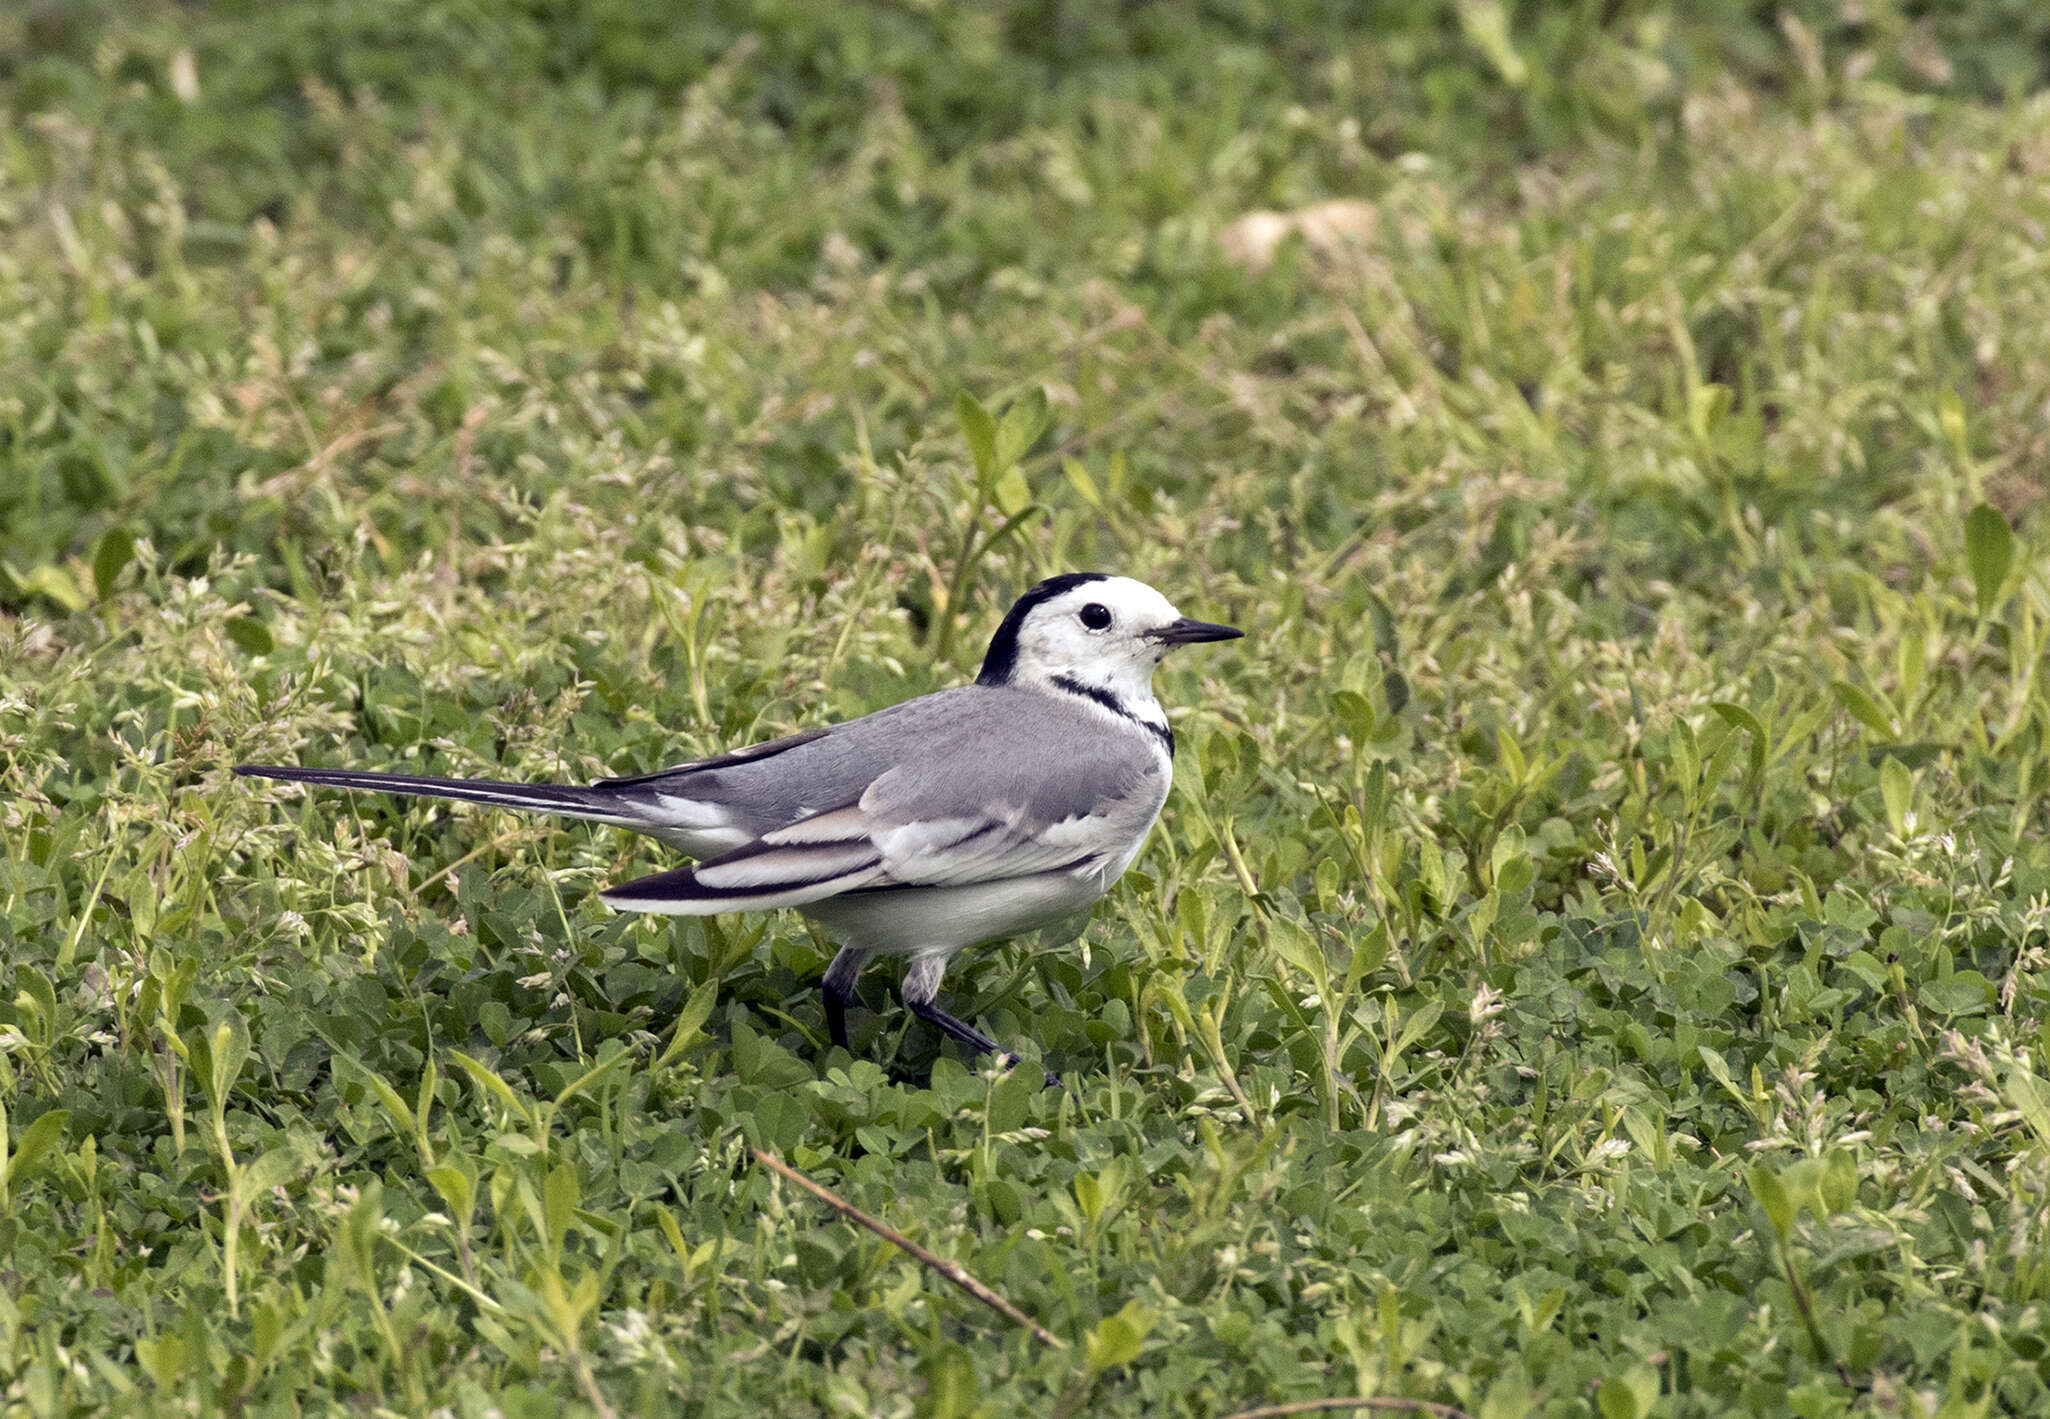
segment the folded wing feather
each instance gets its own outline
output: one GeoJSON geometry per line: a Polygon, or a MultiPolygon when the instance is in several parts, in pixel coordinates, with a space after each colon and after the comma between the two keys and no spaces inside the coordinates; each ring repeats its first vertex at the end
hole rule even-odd
{"type": "Polygon", "coordinates": [[[991,804],[982,814],[912,822],[877,821],[856,804],[816,815],[708,862],[628,883],[603,893],[606,902],[621,909],[687,914],[797,906],[852,891],[885,887],[956,886],[1092,868],[1118,856],[1128,843],[1102,816],[1039,823],[1017,805],[991,804]]]}
{"type": "MultiPolygon", "coordinates": [[[[1079,734],[1075,711],[1037,693],[1023,692],[993,724],[965,715],[935,729],[916,756],[899,761],[862,743],[868,773],[849,784],[854,755],[831,765],[838,773],[809,776],[813,790],[834,777],[844,798],[763,830],[752,840],[697,865],[623,884],[602,894],[615,908],[691,915],[797,906],[853,891],[893,887],[956,886],[1123,865],[1166,797],[1166,776],[1145,736],[1079,734]],[[993,754],[992,740],[1001,736],[1005,750],[993,754]]],[[[824,752],[834,744],[834,735],[811,752],[824,752]]]]}

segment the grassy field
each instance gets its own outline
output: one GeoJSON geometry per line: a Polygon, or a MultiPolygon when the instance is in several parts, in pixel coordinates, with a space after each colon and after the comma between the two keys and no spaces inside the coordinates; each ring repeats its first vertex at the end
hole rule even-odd
{"type": "Polygon", "coordinates": [[[1483,1419],[2050,1413],[2050,512],[2050,24],[2033,0],[1345,4],[790,3],[35,0],[0,10],[0,1372],[0,1414],[1190,1416],[1348,1394],[1430,1399],[1483,1419]],[[594,889],[671,861],[620,832],[233,780],[236,762],[303,762],[561,780],[637,772],[963,681],[1011,595],[1066,568],[1123,570],[1249,635],[1161,673],[1182,746],[1162,827],[1079,943],[968,952],[949,975],[951,1004],[1063,1075],[979,1073],[868,978],[853,1057],[828,1048],[814,984],[831,948],[791,916],[675,923],[611,914],[594,889]],[[990,1285],[1062,1343],[1037,1340],[753,1161],[761,1147],[990,1285]],[[1219,238],[1238,217],[1338,197],[1367,204],[1350,245],[1235,264],[1219,238]],[[979,465],[982,410],[1009,431],[979,465]]]}

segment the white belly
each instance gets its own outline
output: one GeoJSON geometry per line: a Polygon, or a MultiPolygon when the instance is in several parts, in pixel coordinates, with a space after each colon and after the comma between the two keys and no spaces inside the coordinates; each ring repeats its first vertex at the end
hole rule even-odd
{"type": "Polygon", "coordinates": [[[1095,873],[1082,878],[1063,872],[964,886],[903,888],[852,893],[811,903],[798,909],[846,946],[874,954],[944,954],[971,945],[1008,938],[1049,925],[1087,909],[1104,893],[1103,879],[1095,873]]]}

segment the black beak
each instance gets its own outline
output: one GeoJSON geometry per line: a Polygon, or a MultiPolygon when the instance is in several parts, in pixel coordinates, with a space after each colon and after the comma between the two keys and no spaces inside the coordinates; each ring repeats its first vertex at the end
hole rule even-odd
{"type": "Polygon", "coordinates": [[[1176,645],[1226,640],[1243,637],[1244,632],[1236,627],[1182,618],[1149,633],[1152,639],[1167,645],[1176,645]]]}

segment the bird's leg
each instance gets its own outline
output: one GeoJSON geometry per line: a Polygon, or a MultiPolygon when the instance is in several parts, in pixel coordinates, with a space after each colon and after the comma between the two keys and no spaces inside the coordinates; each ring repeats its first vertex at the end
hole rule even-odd
{"type": "Polygon", "coordinates": [[[868,957],[867,952],[850,947],[842,947],[835,956],[821,981],[827,1025],[832,1044],[851,1051],[845,1016],[846,1006],[856,1001],[855,979],[868,957]]]}
{"type": "Polygon", "coordinates": [[[904,1004],[918,1017],[934,1025],[957,1041],[976,1051],[1001,1055],[1008,1064],[1014,1065],[1019,1062],[1018,1056],[1004,1048],[994,1040],[965,1022],[943,1010],[935,1002],[912,999],[907,993],[904,1004]]]}
{"type": "MultiPolygon", "coordinates": [[[[976,1028],[941,1008],[936,1002],[937,986],[945,965],[945,955],[915,956],[904,975],[901,993],[905,1004],[917,1017],[933,1025],[958,1042],[980,1053],[989,1053],[1001,1056],[1008,1067],[1020,1063],[1019,1057],[976,1028]]],[[[1059,1077],[1047,1071],[1045,1077],[1048,1087],[1060,1087],[1059,1077]]]]}
{"type": "Polygon", "coordinates": [[[823,987],[824,1010],[831,1043],[844,1050],[851,1050],[845,1017],[845,1007],[847,1003],[830,985],[823,987]]]}

